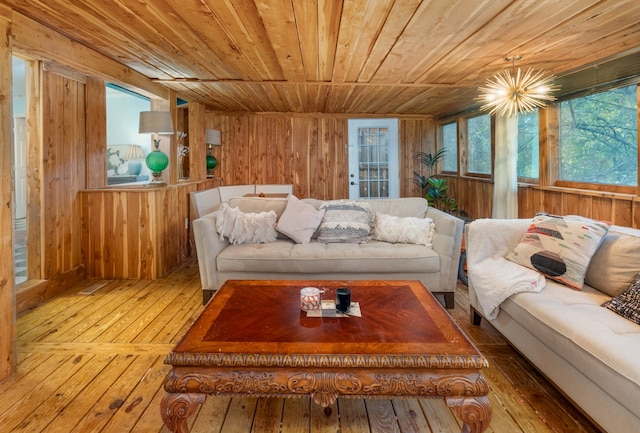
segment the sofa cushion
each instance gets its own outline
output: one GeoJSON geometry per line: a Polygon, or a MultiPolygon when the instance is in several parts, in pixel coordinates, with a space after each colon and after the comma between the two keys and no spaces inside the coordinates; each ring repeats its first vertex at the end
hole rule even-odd
{"type": "Polygon", "coordinates": [[[602,306],[635,323],[640,325],[640,273],[638,273],[628,288],[620,294],[609,301],[605,302],[602,306]]]}
{"type": "Polygon", "coordinates": [[[377,240],[394,243],[408,243],[419,244],[431,247],[435,228],[432,218],[399,217],[378,212],[375,215],[373,238],[377,240]]]}
{"type": "Polygon", "coordinates": [[[276,219],[276,215],[274,211],[255,213],[245,213],[236,208],[232,208],[226,203],[222,203],[219,210],[216,213],[216,229],[220,236],[220,238],[227,237],[232,244],[272,242],[276,240],[277,234],[275,229],[276,219]]]}
{"type": "Polygon", "coordinates": [[[277,227],[277,231],[287,236],[298,243],[308,243],[321,222],[324,214],[324,210],[317,210],[311,205],[300,200],[293,195],[289,195],[287,205],[278,222],[277,227]]]}
{"type": "Polygon", "coordinates": [[[591,259],[585,278],[585,283],[611,296],[617,296],[628,288],[635,275],[640,269],[640,237],[637,229],[618,226],[611,226],[598,249],[591,259]]]}
{"type": "Polygon", "coordinates": [[[361,273],[398,273],[402,272],[413,273],[431,273],[440,271],[440,256],[427,246],[410,244],[393,244],[377,241],[360,244],[354,243],[325,243],[314,241],[307,244],[297,244],[289,240],[277,240],[267,244],[246,244],[229,246],[219,253],[216,259],[216,264],[219,272],[266,272],[291,274],[296,273],[330,273],[352,272],[357,269],[361,273]]]}
{"type": "MultiPolygon", "coordinates": [[[[637,397],[640,391],[640,326],[619,316],[613,312],[600,306],[610,298],[601,292],[585,285],[583,291],[577,291],[556,282],[548,281],[545,289],[538,293],[520,293],[512,296],[499,307],[536,337],[542,344],[565,360],[616,400],[635,413],[640,413],[640,401],[637,397]]],[[[496,320],[501,321],[507,319],[500,314],[496,320]]]]}
{"type": "Polygon", "coordinates": [[[546,276],[578,290],[582,289],[587,268],[591,259],[607,232],[609,225],[605,223],[574,215],[560,216],[545,214],[538,214],[533,219],[527,231],[513,250],[505,256],[509,260],[540,272],[546,276]]]}
{"type": "Polygon", "coordinates": [[[362,243],[367,242],[370,238],[371,225],[373,217],[369,204],[341,200],[326,202],[320,206],[320,210],[324,210],[324,215],[318,229],[319,231],[318,241],[326,243],[346,242],[355,243],[362,243]]]}
{"type": "Polygon", "coordinates": [[[378,212],[399,217],[410,217],[421,218],[425,217],[429,208],[427,200],[421,197],[404,197],[402,198],[374,199],[364,200],[358,200],[358,202],[366,203],[370,205],[371,210],[374,214],[378,212]]]}

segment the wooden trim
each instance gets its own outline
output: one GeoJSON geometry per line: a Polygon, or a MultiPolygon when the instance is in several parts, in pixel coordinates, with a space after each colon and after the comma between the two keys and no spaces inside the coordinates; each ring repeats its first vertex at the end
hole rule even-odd
{"type": "Polygon", "coordinates": [[[558,178],[559,162],[559,129],[558,104],[552,104],[544,108],[539,110],[539,184],[542,186],[554,185],[558,178]]]}
{"type": "Polygon", "coordinates": [[[84,280],[84,264],[48,280],[34,280],[24,284],[16,294],[16,311],[18,314],[62,292],[72,285],[84,280]]]}
{"type": "Polygon", "coordinates": [[[468,148],[467,147],[467,118],[463,117],[459,117],[457,121],[458,152],[458,172],[460,176],[466,175],[467,171],[468,148]]]}
{"type": "Polygon", "coordinates": [[[27,234],[28,238],[27,247],[28,266],[27,273],[28,279],[42,279],[43,265],[43,255],[44,235],[42,215],[42,207],[44,202],[42,182],[43,176],[43,150],[42,89],[42,77],[41,62],[34,60],[27,60],[26,66],[27,148],[27,165],[28,169],[27,184],[28,197],[27,202],[27,234]]]}
{"type": "MultiPolygon", "coordinates": [[[[0,247],[4,258],[13,257],[13,217],[14,211],[12,203],[13,188],[12,139],[12,66],[10,32],[11,26],[6,20],[0,20],[0,120],[0,143],[3,143],[0,147],[0,199],[3,204],[0,208],[0,247]]],[[[0,340],[0,381],[15,372],[16,364],[15,342],[16,338],[14,277],[14,264],[12,259],[0,260],[0,274],[2,278],[0,285],[0,329],[2,333],[0,340]]]]}
{"type": "Polygon", "coordinates": [[[207,153],[205,139],[205,109],[204,105],[197,103],[190,103],[188,109],[188,127],[189,149],[189,180],[199,180],[206,179],[206,157],[207,153]]]}
{"type": "Polygon", "coordinates": [[[85,89],[86,93],[85,107],[87,123],[86,128],[86,153],[87,155],[86,164],[90,169],[86,171],[86,184],[87,188],[104,187],[107,183],[106,154],[107,143],[106,110],[106,91],[105,82],[100,79],[91,78],[86,81],[85,89]]]}
{"type": "Polygon", "coordinates": [[[144,75],[125,66],[31,19],[14,10],[12,16],[12,24],[11,31],[13,38],[14,47],[28,56],[44,60],[53,60],[93,76],[117,82],[126,87],[134,86],[137,92],[149,97],[156,97],[166,98],[169,90],[161,84],[155,83],[144,75]]]}

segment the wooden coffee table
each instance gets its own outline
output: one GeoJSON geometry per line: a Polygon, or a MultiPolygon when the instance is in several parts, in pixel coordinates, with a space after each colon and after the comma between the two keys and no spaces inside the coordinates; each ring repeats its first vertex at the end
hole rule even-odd
{"type": "Polygon", "coordinates": [[[290,397],[310,395],[315,403],[325,406],[332,404],[339,397],[442,397],[463,422],[462,432],[483,432],[488,426],[492,415],[488,397],[489,387],[480,372],[488,363],[424,286],[418,281],[239,281],[226,282],[164,362],[173,366],[164,384],[167,393],[160,404],[163,422],[173,432],[186,433],[186,421],[204,401],[207,394],[290,397]],[[308,317],[299,307],[299,290],[307,285],[327,289],[324,298],[333,299],[336,287],[350,287],[353,301],[360,304],[363,317],[308,317]]]}

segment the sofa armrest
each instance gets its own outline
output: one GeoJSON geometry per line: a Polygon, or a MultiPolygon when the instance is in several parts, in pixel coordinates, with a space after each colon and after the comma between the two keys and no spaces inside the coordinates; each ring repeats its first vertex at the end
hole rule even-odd
{"type": "Polygon", "coordinates": [[[486,318],[487,314],[479,304],[474,284],[473,271],[474,263],[483,262],[488,258],[504,258],[517,244],[531,223],[531,219],[481,219],[471,222],[465,232],[466,242],[467,265],[470,270],[468,277],[468,284],[470,305],[475,317],[471,317],[475,324],[479,324],[479,317],[475,315],[478,313],[486,318]]]}
{"type": "Polygon", "coordinates": [[[436,229],[433,241],[433,249],[440,257],[440,286],[436,292],[454,292],[456,286],[458,271],[464,222],[463,220],[455,216],[431,207],[429,207],[425,216],[432,219],[434,221],[436,229]]]}
{"type": "Polygon", "coordinates": [[[221,251],[229,245],[228,239],[221,240],[216,229],[216,213],[211,213],[195,220],[193,223],[193,227],[200,277],[202,286],[202,290],[210,290],[214,291],[218,289],[216,258],[221,251]]]}

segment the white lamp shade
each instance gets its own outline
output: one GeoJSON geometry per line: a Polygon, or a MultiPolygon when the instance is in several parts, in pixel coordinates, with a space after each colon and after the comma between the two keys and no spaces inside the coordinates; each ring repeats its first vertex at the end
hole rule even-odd
{"type": "Polygon", "coordinates": [[[217,130],[207,129],[206,132],[206,141],[205,139],[206,144],[211,144],[216,146],[221,145],[221,132],[217,130]]]}
{"type": "Polygon", "coordinates": [[[145,159],[145,154],[141,146],[139,145],[129,145],[127,150],[123,159],[126,160],[130,160],[145,159]]]}
{"type": "Polygon", "coordinates": [[[174,130],[171,115],[171,113],[166,111],[140,111],[139,126],[139,133],[173,134],[174,130]]]}

